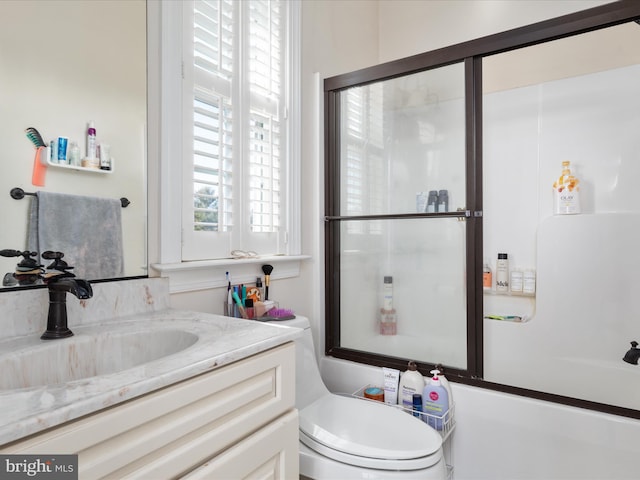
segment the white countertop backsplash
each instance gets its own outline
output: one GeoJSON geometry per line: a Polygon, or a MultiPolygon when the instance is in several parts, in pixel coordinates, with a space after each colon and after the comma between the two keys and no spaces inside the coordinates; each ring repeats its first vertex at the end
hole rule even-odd
{"type": "MultiPolygon", "coordinates": [[[[163,279],[141,279],[94,284],[94,298],[81,302],[71,295],[67,297],[69,327],[76,335],[70,339],[107,331],[120,332],[154,331],[162,329],[187,331],[198,336],[198,340],[188,348],[168,356],[115,373],[85,378],[62,384],[13,389],[0,389],[0,403],[2,410],[0,421],[0,446],[29,435],[226,365],[293,340],[301,334],[300,330],[204,313],[173,310],[169,308],[168,283],[163,279]]],[[[2,344],[14,337],[29,337],[21,340],[20,348],[32,348],[43,342],[63,342],[68,339],[40,340],[39,336],[45,330],[48,306],[47,289],[19,292],[5,292],[0,295],[0,330],[5,335],[0,341],[0,356],[3,352],[2,344]]],[[[143,341],[134,346],[138,349],[144,349],[147,343],[143,341]]]]}
{"type": "MultiPolygon", "coordinates": [[[[105,320],[140,313],[145,313],[167,309],[170,305],[168,280],[163,278],[144,278],[140,279],[110,282],[92,283],[93,298],[85,300],[79,300],[71,294],[67,294],[67,313],[69,328],[73,331],[74,326],[84,325],[101,322],[105,320]]],[[[49,301],[48,290],[44,288],[0,292],[0,330],[5,338],[38,333],[43,333],[46,329],[49,301]]]]}

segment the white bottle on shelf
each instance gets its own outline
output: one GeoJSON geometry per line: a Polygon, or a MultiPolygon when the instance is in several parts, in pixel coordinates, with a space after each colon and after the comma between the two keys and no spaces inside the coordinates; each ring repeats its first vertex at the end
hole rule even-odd
{"type": "Polygon", "coordinates": [[[517,294],[521,294],[523,291],[523,274],[522,270],[517,270],[515,269],[510,272],[510,291],[517,294]]]}
{"type": "Polygon", "coordinates": [[[414,394],[422,394],[425,384],[424,376],[417,370],[417,365],[414,361],[409,361],[407,371],[401,374],[399,389],[398,404],[400,405],[409,411],[411,411],[413,407],[413,398],[414,394]]]}
{"type": "Polygon", "coordinates": [[[524,271],[523,276],[523,293],[527,295],[531,295],[535,294],[536,288],[536,274],[534,270],[530,269],[524,271]]]}
{"type": "Polygon", "coordinates": [[[575,214],[581,213],[580,200],[580,193],[579,180],[575,176],[571,174],[569,161],[562,161],[562,172],[557,181],[553,183],[554,195],[554,212],[556,215],[575,214]]]}
{"type": "Polygon", "coordinates": [[[508,253],[498,253],[498,258],[496,266],[496,291],[502,293],[507,293],[509,290],[509,272],[508,253]]]}

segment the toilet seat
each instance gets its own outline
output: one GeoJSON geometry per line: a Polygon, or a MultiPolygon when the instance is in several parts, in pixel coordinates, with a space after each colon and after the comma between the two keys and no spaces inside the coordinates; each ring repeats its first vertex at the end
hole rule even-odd
{"type": "Polygon", "coordinates": [[[303,444],[320,454],[340,462],[356,466],[386,470],[415,470],[431,467],[442,459],[442,438],[434,429],[403,411],[380,403],[331,394],[326,394],[299,412],[300,428],[300,439],[303,444]]]}

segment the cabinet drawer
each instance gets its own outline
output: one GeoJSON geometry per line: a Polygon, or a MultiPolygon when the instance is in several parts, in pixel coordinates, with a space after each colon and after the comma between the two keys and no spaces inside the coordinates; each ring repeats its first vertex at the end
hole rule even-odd
{"type": "Polygon", "coordinates": [[[298,479],[299,475],[298,434],[298,415],[296,409],[273,422],[215,458],[209,461],[183,478],[189,480],[231,479],[235,480],[252,479],[298,479]]]}
{"type": "Polygon", "coordinates": [[[162,478],[178,476],[209,459],[293,408],[295,392],[295,352],[293,342],[284,345],[135,399],[8,446],[2,449],[2,453],[79,454],[79,474],[82,479],[100,478],[112,475],[118,478],[151,462],[164,466],[162,478]]]}

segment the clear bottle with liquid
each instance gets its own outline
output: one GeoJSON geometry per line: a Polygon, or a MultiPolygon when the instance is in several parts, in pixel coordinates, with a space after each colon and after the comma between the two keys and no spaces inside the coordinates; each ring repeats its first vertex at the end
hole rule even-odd
{"type": "Polygon", "coordinates": [[[484,291],[490,291],[492,287],[492,271],[489,265],[487,260],[484,261],[483,270],[483,287],[484,291]]]}
{"type": "Polygon", "coordinates": [[[379,323],[381,335],[396,335],[397,331],[397,318],[396,311],[393,307],[393,280],[392,276],[384,276],[383,283],[383,302],[380,311],[380,316],[379,323]]]}
{"type": "Polygon", "coordinates": [[[554,199],[554,212],[557,215],[572,214],[577,214],[581,213],[580,200],[580,191],[578,178],[571,174],[570,165],[570,161],[562,161],[562,172],[557,181],[553,183],[554,199]]]}
{"type": "Polygon", "coordinates": [[[77,143],[78,142],[72,141],[71,144],[69,155],[69,164],[73,166],[79,166],[81,165],[80,154],[80,149],[77,143]]]}

